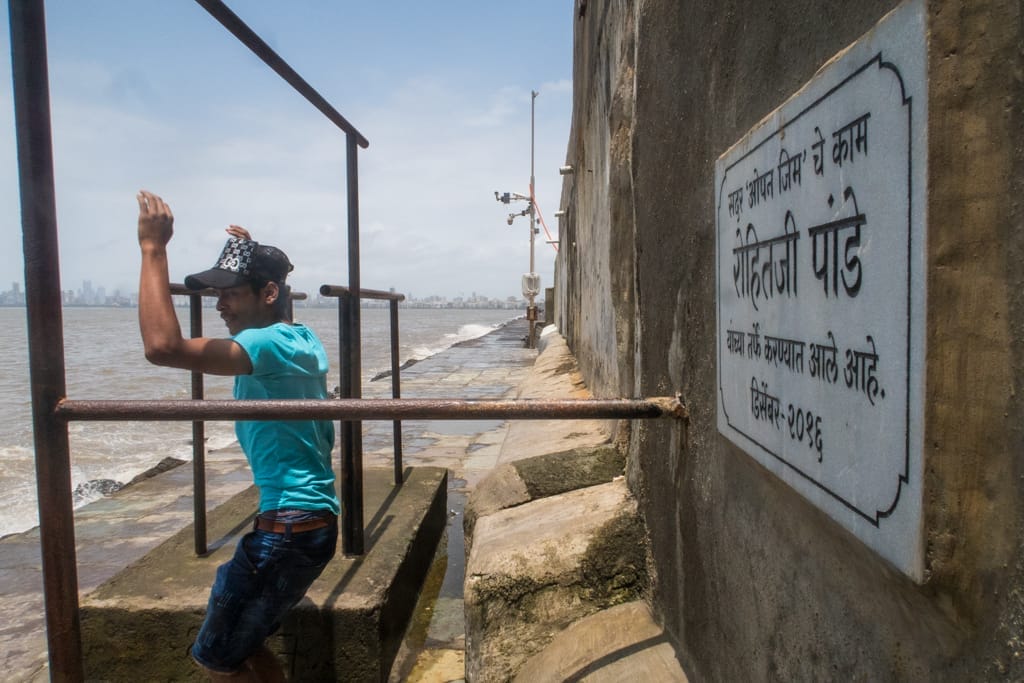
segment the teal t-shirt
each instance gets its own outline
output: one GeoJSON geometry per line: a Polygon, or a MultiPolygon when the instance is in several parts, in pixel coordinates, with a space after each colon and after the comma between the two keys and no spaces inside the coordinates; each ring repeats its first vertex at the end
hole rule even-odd
{"type": "MultiPolygon", "coordinates": [[[[334,443],[334,424],[327,420],[300,420],[277,421],[237,421],[235,427],[237,436],[253,472],[254,480],[260,491],[260,512],[278,509],[329,510],[338,515],[340,508],[334,485],[335,479],[331,463],[331,454],[334,443]]],[[[234,390],[235,399],[327,399],[326,376],[329,365],[323,345],[312,331],[303,325],[276,323],[268,327],[247,329],[232,337],[249,355],[253,367],[252,374],[236,376],[234,390]]]]}

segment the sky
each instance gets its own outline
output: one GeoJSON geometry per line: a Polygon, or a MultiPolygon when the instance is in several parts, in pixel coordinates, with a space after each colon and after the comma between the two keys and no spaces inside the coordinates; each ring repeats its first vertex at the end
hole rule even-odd
{"type": "MultiPolygon", "coordinates": [[[[138,290],[137,191],[144,188],[163,196],[175,214],[175,234],[168,248],[172,282],[213,265],[227,236],[222,229],[233,223],[247,227],[257,241],[282,247],[296,267],[289,281],[296,290],[314,293],[322,283],[348,285],[345,135],[194,2],[186,0],[50,0],[45,4],[62,288],[78,290],[86,279],[108,292],[138,290]]],[[[540,91],[535,101],[535,165],[537,205],[554,239],[571,115],[572,0],[526,0],[501,4],[476,0],[367,2],[363,0],[227,0],[226,4],[371,142],[359,155],[361,287],[397,291],[416,297],[521,296],[521,278],[530,265],[529,219],[524,216],[507,225],[508,214],[527,205],[497,203],[494,191],[528,194],[531,156],[531,90],[540,91]]],[[[12,94],[9,75],[0,96],[0,291],[25,282],[12,94]]],[[[555,251],[539,222],[533,253],[542,286],[551,286],[555,251]]],[[[0,35],[0,68],[10,75],[10,29],[6,10],[0,35]]]]}

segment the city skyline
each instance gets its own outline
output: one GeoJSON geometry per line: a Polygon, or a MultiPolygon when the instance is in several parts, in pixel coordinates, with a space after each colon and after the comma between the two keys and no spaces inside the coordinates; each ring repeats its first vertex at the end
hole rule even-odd
{"type": "MultiPolygon", "coordinates": [[[[488,296],[472,291],[467,296],[464,292],[451,298],[440,294],[417,295],[413,293],[397,292],[406,298],[399,305],[410,307],[428,307],[525,308],[528,302],[522,295],[488,296]]],[[[103,285],[94,286],[93,280],[84,280],[78,289],[62,287],[62,301],[64,305],[77,306],[114,306],[133,307],[137,305],[138,295],[137,290],[124,291],[118,288],[109,290],[103,285]]],[[[0,291],[0,306],[25,306],[25,292],[22,282],[12,281],[9,289],[0,291]]],[[[299,307],[314,306],[336,306],[337,298],[321,296],[318,290],[308,291],[297,290],[307,297],[294,303],[299,307]]],[[[364,307],[387,306],[387,302],[365,299],[361,302],[364,307]]],[[[173,295],[175,306],[188,306],[188,298],[183,295],[173,295]]],[[[203,305],[212,307],[215,303],[212,298],[204,298],[203,305]]]]}

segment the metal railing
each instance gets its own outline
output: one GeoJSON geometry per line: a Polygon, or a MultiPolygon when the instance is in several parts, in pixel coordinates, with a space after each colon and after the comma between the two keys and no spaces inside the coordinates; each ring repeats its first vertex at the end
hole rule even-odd
{"type": "MultiPolygon", "coordinates": [[[[676,398],[596,401],[497,401],[378,399],[361,399],[360,289],[358,187],[358,147],[368,147],[366,139],[219,0],[195,0],[347,135],[348,288],[340,298],[339,324],[343,335],[342,390],[347,398],[321,401],[210,401],[200,398],[188,401],[99,401],[67,400],[44,4],[43,0],[9,1],[13,86],[22,219],[31,396],[35,447],[46,628],[51,681],[83,681],[83,668],[68,429],[71,420],[178,420],[194,422],[194,443],[203,446],[203,419],[281,419],[298,417],[341,420],[343,455],[361,475],[361,420],[376,419],[564,419],[681,417],[684,410],[676,398]]],[[[192,293],[192,330],[201,330],[201,293],[192,293]]],[[[359,526],[360,544],[345,551],[361,554],[362,509],[354,504],[349,512],[351,523],[359,526]]],[[[193,396],[203,393],[201,376],[193,381],[193,396]]]]}
{"type": "MultiPolygon", "coordinates": [[[[325,284],[320,287],[321,296],[338,297],[340,366],[341,374],[340,399],[357,399],[361,397],[355,377],[362,371],[360,367],[346,365],[346,352],[354,344],[361,347],[361,340],[351,338],[351,328],[344,323],[352,316],[351,308],[358,306],[359,298],[386,300],[390,303],[390,347],[392,398],[400,399],[400,384],[398,334],[398,303],[405,299],[404,294],[364,289],[355,297],[351,288],[325,284]]],[[[345,554],[359,555],[364,553],[363,516],[362,434],[361,422],[349,421],[341,422],[341,524],[342,547],[345,554]]],[[[396,486],[403,482],[401,420],[393,420],[394,467],[394,481],[396,486]]]]}
{"type": "MultiPolygon", "coordinates": [[[[350,555],[361,555],[364,549],[363,528],[362,444],[361,423],[342,422],[340,496],[342,519],[340,526],[343,552],[350,555]],[[345,435],[350,428],[353,434],[345,435]]],[[[194,543],[196,555],[207,553],[206,518],[205,424],[203,420],[194,420],[192,426],[193,433],[194,543]]],[[[352,344],[359,343],[349,338],[347,322],[349,318],[352,296],[348,287],[324,284],[320,288],[321,295],[338,298],[339,322],[340,398],[351,398],[351,369],[347,362],[352,344]]],[[[405,299],[403,294],[363,288],[360,293],[361,298],[390,301],[390,348],[392,399],[401,398],[399,358],[399,330],[398,303],[405,299]]],[[[190,336],[203,337],[202,308],[201,297],[217,297],[217,290],[192,291],[182,284],[171,283],[171,294],[188,296],[190,305],[190,336]]],[[[393,420],[394,483],[401,486],[403,479],[401,420],[393,420]]],[[[191,394],[193,400],[204,400],[204,381],[202,372],[191,371],[191,394]]],[[[290,301],[304,300],[308,297],[305,293],[292,291],[290,301]]],[[[289,319],[294,315],[289,303],[289,319]]]]}
{"type": "MultiPolygon", "coordinates": [[[[83,675],[70,470],[67,421],[56,416],[55,408],[66,394],[64,354],[44,0],[16,0],[8,3],[11,35],[11,56],[25,268],[26,312],[29,342],[29,361],[36,460],[44,591],[51,678],[55,680],[82,680],[83,675]]],[[[346,134],[346,149],[349,287],[353,304],[345,324],[351,339],[360,339],[359,290],[358,147],[366,148],[369,141],[220,0],[195,0],[201,6],[346,134]]],[[[361,368],[358,341],[350,350],[349,367],[361,368]]],[[[350,392],[359,396],[359,372],[353,372],[350,392]]]]}

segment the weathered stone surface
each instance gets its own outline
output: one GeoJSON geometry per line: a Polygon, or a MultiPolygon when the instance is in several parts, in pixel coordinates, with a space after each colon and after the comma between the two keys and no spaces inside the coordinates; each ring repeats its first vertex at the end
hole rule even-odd
{"type": "Polygon", "coordinates": [[[925,575],[920,585],[909,580],[716,432],[719,372],[717,361],[713,161],[805,83],[833,56],[871,31],[881,17],[900,3],[806,2],[779,4],[772,13],[752,1],[729,5],[672,0],[630,3],[594,0],[576,4],[573,130],[567,160],[577,171],[565,180],[557,273],[559,326],[577,355],[583,375],[596,396],[625,385],[644,397],[679,391],[691,411],[688,427],[659,421],[634,423],[627,474],[649,528],[655,573],[652,602],[692,676],[704,680],[1024,680],[1024,460],[1020,456],[1024,439],[1024,270],[1022,105],[1024,101],[1024,27],[1020,1],[970,3],[934,0],[920,3],[927,28],[927,96],[912,106],[927,108],[928,236],[920,248],[927,258],[927,360],[916,380],[927,388],[924,424],[925,575]],[[608,340],[624,318],[631,326],[633,345],[608,340]],[[620,115],[628,134],[620,147],[613,143],[620,115]],[[616,206],[633,208],[615,220],[616,206]]]}
{"type": "MultiPolygon", "coordinates": [[[[267,644],[285,664],[293,681],[381,681],[387,676],[446,520],[446,470],[424,467],[412,469],[401,488],[394,489],[391,470],[364,470],[364,500],[368,513],[364,556],[353,557],[338,554],[278,631],[267,644]]],[[[215,510],[207,522],[212,551],[202,558],[192,553],[192,527],[187,527],[89,594],[82,600],[82,638],[87,678],[99,680],[205,680],[205,675],[189,660],[188,651],[202,620],[216,568],[231,556],[239,536],[249,530],[257,501],[257,490],[253,486],[215,510]]]]}
{"type": "Polygon", "coordinates": [[[653,618],[646,603],[642,601],[634,601],[609,608],[579,620],[557,635],[547,647],[525,663],[514,680],[518,683],[558,683],[569,680],[584,680],[593,683],[656,681],[660,683],[680,682],[685,683],[687,679],[675,656],[674,650],[653,618]]]}
{"type": "Polygon", "coordinates": [[[480,517],[533,500],[609,482],[624,472],[624,456],[612,446],[600,446],[596,448],[580,448],[518,460],[498,467],[472,492],[466,508],[464,522],[468,554],[476,520],[480,517]]]}
{"type": "Polygon", "coordinates": [[[606,483],[623,474],[624,456],[611,446],[603,446],[595,449],[581,448],[517,461],[514,465],[531,498],[535,499],[549,496],[602,483],[606,483]]]}
{"type": "MultiPolygon", "coordinates": [[[[89,592],[177,532],[192,515],[192,473],[190,467],[179,467],[119,490],[111,497],[101,499],[75,511],[77,572],[81,593],[89,592]]],[[[9,535],[0,540],[0,667],[6,678],[13,681],[49,681],[47,658],[38,527],[22,533],[9,535]]],[[[207,463],[207,501],[210,506],[216,506],[251,485],[251,476],[243,455],[235,448],[209,456],[207,463]]]]}
{"type": "MultiPolygon", "coordinates": [[[[596,420],[517,420],[511,422],[501,451],[500,464],[548,453],[582,447],[592,447],[608,442],[614,427],[614,422],[596,420]]],[[[593,397],[579,373],[575,360],[562,335],[552,331],[545,334],[543,348],[530,372],[520,385],[516,397],[521,399],[536,398],[561,398],[584,399],[593,397]]]]}
{"type": "Polygon", "coordinates": [[[465,591],[467,639],[466,667],[468,679],[480,682],[509,680],[526,659],[543,648],[560,631],[579,618],[604,608],[639,598],[648,586],[643,526],[622,479],[612,482],[539,500],[478,519],[468,564],[465,591]]]}
{"type": "Polygon", "coordinates": [[[463,525],[467,557],[471,551],[474,529],[478,519],[504,509],[528,503],[531,499],[527,485],[521,478],[517,469],[513,464],[505,464],[497,467],[485,478],[469,496],[464,513],[463,525]]]}

